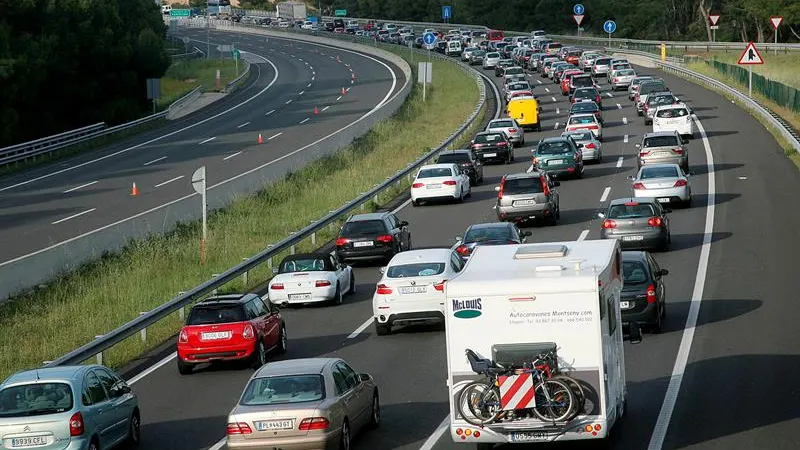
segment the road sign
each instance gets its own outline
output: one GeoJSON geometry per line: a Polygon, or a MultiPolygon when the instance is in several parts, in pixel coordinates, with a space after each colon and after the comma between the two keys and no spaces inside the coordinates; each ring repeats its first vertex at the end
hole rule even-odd
{"type": "Polygon", "coordinates": [[[148,78],[146,81],[146,85],[147,99],[151,100],[155,100],[160,98],[161,78],[148,78]]]}
{"type": "Polygon", "coordinates": [[[450,6],[442,6],[442,19],[449,20],[452,16],[452,7],[450,6]]]}
{"type": "Polygon", "coordinates": [[[191,13],[191,9],[172,9],[170,12],[170,16],[173,17],[190,17],[191,13]]]}
{"type": "Polygon", "coordinates": [[[183,36],[182,41],[185,45],[188,45],[190,42],[190,38],[186,37],[184,37],[183,36]]]}
{"type": "Polygon", "coordinates": [[[577,15],[573,15],[573,18],[579,27],[584,17],[584,15],[580,14],[575,14],[577,15]]]}
{"type": "Polygon", "coordinates": [[[606,33],[611,34],[615,32],[617,28],[616,22],[612,20],[608,20],[604,23],[603,28],[606,33]]]}
{"type": "Polygon", "coordinates": [[[437,39],[436,34],[428,32],[430,33],[425,33],[423,36],[423,41],[426,45],[431,46],[435,45],[437,41],[437,39]]]}
{"type": "Polygon", "coordinates": [[[764,64],[764,61],[760,54],[752,41],[747,46],[736,64],[743,65],[760,65],[764,64]]]}
{"type": "Polygon", "coordinates": [[[314,23],[318,23],[318,18],[315,16],[308,16],[306,20],[311,22],[314,23]]]}
{"type": "Polygon", "coordinates": [[[581,4],[575,4],[573,8],[573,13],[576,15],[584,15],[585,9],[583,5],[581,4]]]}
{"type": "Polygon", "coordinates": [[[202,211],[202,226],[201,249],[201,264],[205,264],[205,245],[207,237],[207,209],[206,170],[205,166],[202,166],[193,173],[191,181],[193,189],[199,194],[201,195],[202,211]]]}
{"type": "Polygon", "coordinates": [[[783,17],[781,16],[774,16],[770,18],[770,20],[774,29],[777,30],[781,23],[782,23],[783,17]]]}
{"type": "Polygon", "coordinates": [[[347,11],[346,9],[343,9],[339,10],[335,10],[335,16],[339,17],[343,17],[347,16],[347,11]]]}
{"type": "Polygon", "coordinates": [[[233,52],[233,46],[231,45],[218,45],[217,47],[217,51],[221,53],[233,52]]]}
{"type": "Polygon", "coordinates": [[[719,28],[719,26],[713,25],[709,27],[709,29],[714,30],[720,29],[719,28]]]}
{"type": "Polygon", "coordinates": [[[195,191],[199,194],[203,194],[205,190],[205,166],[202,166],[195,171],[192,176],[192,186],[195,191]]]}
{"type": "Polygon", "coordinates": [[[709,14],[708,18],[709,18],[710,23],[715,26],[719,20],[720,19],[720,15],[718,14],[709,14]]]}

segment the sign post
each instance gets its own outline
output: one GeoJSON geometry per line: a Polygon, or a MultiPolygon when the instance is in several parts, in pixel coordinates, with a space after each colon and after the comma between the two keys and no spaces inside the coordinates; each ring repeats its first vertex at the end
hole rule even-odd
{"type": "Polygon", "coordinates": [[[577,34],[579,37],[581,33],[581,29],[580,25],[584,17],[585,11],[584,5],[580,4],[575,4],[573,7],[573,18],[577,25],[578,30],[577,34]]]}
{"type": "Polygon", "coordinates": [[[239,74],[239,60],[241,56],[241,54],[240,50],[234,48],[233,52],[232,50],[232,55],[235,62],[236,77],[238,78],[239,74]]]}
{"type": "Polygon", "coordinates": [[[764,61],[753,42],[749,42],[747,46],[737,62],[740,65],[747,65],[749,78],[748,87],[748,96],[752,98],[752,65],[763,65],[764,61]]]}
{"type": "Polygon", "coordinates": [[[774,16],[770,18],[771,23],[774,29],[774,42],[775,46],[774,50],[774,54],[777,55],[777,51],[778,35],[777,36],[779,26],[782,22],[783,18],[782,16],[774,16]]]}
{"type": "Polygon", "coordinates": [[[418,83],[423,83],[423,101],[427,100],[426,99],[426,85],[432,82],[432,62],[418,62],[418,83]]]}
{"type": "Polygon", "coordinates": [[[666,50],[666,46],[663,42],[661,45],[661,63],[666,62],[667,53],[666,50]]]}
{"type": "Polygon", "coordinates": [[[206,170],[205,166],[201,166],[192,174],[192,186],[195,191],[201,195],[202,207],[202,234],[200,247],[201,253],[201,264],[205,264],[205,248],[207,236],[207,206],[206,183],[206,170]]]}
{"type": "Polygon", "coordinates": [[[720,14],[709,14],[708,18],[711,24],[710,28],[712,31],[712,42],[716,42],[715,33],[718,28],[719,28],[717,24],[720,18],[720,14]]]}
{"type": "Polygon", "coordinates": [[[573,19],[574,19],[576,23],[578,28],[578,33],[577,31],[578,36],[580,36],[581,28],[580,26],[582,21],[584,17],[584,15],[579,15],[575,14],[577,15],[573,15],[573,19]]]}
{"type": "Polygon", "coordinates": [[[446,5],[442,7],[442,18],[444,23],[449,23],[451,18],[452,18],[452,6],[446,5]]]}
{"type": "Polygon", "coordinates": [[[604,23],[603,27],[604,31],[608,33],[609,45],[610,48],[611,46],[611,36],[616,30],[617,26],[614,20],[608,20],[604,23]]]}
{"type": "Polygon", "coordinates": [[[147,88],[147,99],[152,100],[153,110],[153,114],[156,114],[157,100],[160,96],[161,78],[149,78],[146,80],[147,88]]]}
{"type": "MultiPolygon", "coordinates": [[[[428,51],[428,62],[426,63],[432,67],[430,60],[431,58],[431,51],[435,46],[438,39],[436,34],[431,32],[423,34],[423,42],[426,47],[428,51]]],[[[423,101],[425,101],[426,93],[426,83],[423,82],[423,101]]],[[[425,64],[420,62],[419,71],[420,71],[419,78],[421,81],[422,73],[422,64],[425,64]]],[[[431,75],[429,75],[424,79],[429,79],[431,75]]]]}

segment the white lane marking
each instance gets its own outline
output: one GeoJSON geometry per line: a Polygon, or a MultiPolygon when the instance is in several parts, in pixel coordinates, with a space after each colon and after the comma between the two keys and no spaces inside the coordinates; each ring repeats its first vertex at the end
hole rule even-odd
{"type": "Polygon", "coordinates": [[[621,104],[618,103],[616,104],[617,108],[621,110],[622,108],[621,104]]]}
{"type": "Polygon", "coordinates": [[[216,139],[216,137],[213,137],[209,138],[200,142],[199,141],[199,145],[212,141],[216,139]]]}
{"type": "Polygon", "coordinates": [[[607,93],[607,95],[609,98],[613,98],[613,95],[611,93],[607,93]]]}
{"type": "Polygon", "coordinates": [[[663,403],[648,446],[648,450],[661,450],[680,390],[691,349],[702,299],[712,241],[712,237],[714,226],[715,202],[716,188],[715,184],[714,161],[708,137],[700,121],[694,119],[703,141],[707,160],[708,188],[705,223],[703,241],[689,310],[675,363],[663,403]]]}
{"type": "Polygon", "coordinates": [[[337,99],[337,101],[341,100],[342,96],[338,96],[340,97],[337,97],[336,101],[337,99]]]}
{"type": "Polygon", "coordinates": [[[226,161],[236,156],[237,156],[244,152],[243,151],[239,151],[235,153],[228,156],[222,159],[226,161]]]}
{"type": "Polygon", "coordinates": [[[559,122],[555,122],[554,126],[553,130],[554,128],[554,130],[558,128],[559,124],[559,122]]]}
{"type": "Polygon", "coordinates": [[[292,103],[293,100],[291,99],[288,100],[284,103],[287,105],[291,103],[292,103]]]}
{"type": "Polygon", "coordinates": [[[624,157],[620,156],[616,164],[616,168],[618,168],[622,167],[624,161],[624,157]]]}
{"type": "Polygon", "coordinates": [[[545,91],[549,93],[550,92],[549,88],[545,87],[545,91]]]}
{"type": "Polygon", "coordinates": [[[312,82],[315,81],[315,77],[313,75],[311,79],[312,82]]]}
{"type": "Polygon", "coordinates": [[[150,161],[143,164],[143,166],[147,166],[163,160],[167,158],[167,156],[163,156],[163,157],[158,158],[150,161]]]}
{"type": "Polygon", "coordinates": [[[89,213],[97,209],[95,208],[91,208],[91,209],[78,213],[68,217],[57,220],[50,224],[55,225],[69,220],[89,213]]]}
{"type": "Polygon", "coordinates": [[[584,230],[582,230],[577,239],[579,241],[583,241],[588,235],[590,231],[591,230],[586,229],[584,230]]]}
{"type": "Polygon", "coordinates": [[[207,450],[220,450],[226,443],[227,437],[225,437],[223,438],[207,450]]]}
{"type": "Polygon", "coordinates": [[[627,125],[628,123],[627,117],[623,117],[623,124],[627,125]]]}
{"type": "Polygon", "coordinates": [[[307,85],[307,89],[308,88],[312,86],[312,83],[308,83],[307,85]]]}
{"type": "Polygon", "coordinates": [[[265,117],[266,116],[273,114],[276,110],[272,109],[274,110],[270,110],[269,112],[265,113],[265,117]]]}
{"type": "Polygon", "coordinates": [[[605,187],[605,188],[601,196],[600,201],[602,203],[606,201],[611,191],[611,187],[605,187]]]}
{"type": "Polygon", "coordinates": [[[356,337],[368,327],[373,321],[373,317],[369,317],[369,318],[350,334],[347,337],[347,339],[352,339],[356,337]]]}
{"type": "Polygon", "coordinates": [[[323,112],[327,110],[330,106],[326,106],[320,111],[324,111],[323,112]]]}
{"type": "Polygon", "coordinates": [[[129,386],[134,384],[146,376],[152,373],[161,367],[175,359],[177,357],[177,353],[173,352],[158,362],[154,365],[149,367],[145,370],[128,380],[127,383],[129,386]]]}
{"type": "MultiPolygon", "coordinates": [[[[354,84],[354,80],[352,78],[350,81],[351,84],[354,84]]],[[[349,88],[348,89],[349,91],[349,88]]]]}
{"type": "Polygon", "coordinates": [[[536,79],[536,80],[538,84],[542,84],[542,81],[538,79],[536,79]]]}
{"type": "Polygon", "coordinates": [[[303,124],[306,123],[309,119],[310,118],[307,118],[303,119],[303,120],[299,122],[299,124],[303,124]]]}
{"type": "Polygon", "coordinates": [[[298,95],[303,95],[305,92],[305,90],[303,90],[299,92],[298,95]]]}
{"type": "Polygon", "coordinates": [[[304,60],[302,58],[298,58],[299,61],[303,62],[304,60]]]}
{"type": "Polygon", "coordinates": [[[551,97],[553,102],[557,102],[557,99],[555,97],[551,97]]]}
{"type": "Polygon", "coordinates": [[[556,114],[560,114],[560,109],[558,108],[556,108],[556,114]]]}
{"type": "Polygon", "coordinates": [[[295,58],[297,57],[293,54],[289,55],[293,58],[295,58]]]}
{"type": "Polygon", "coordinates": [[[432,450],[436,444],[441,438],[447,430],[449,426],[450,422],[450,415],[448,414],[435,430],[428,438],[423,445],[419,450],[432,450]]]}
{"type": "Polygon", "coordinates": [[[181,175],[156,185],[154,186],[157,188],[165,185],[183,178],[186,176],[182,175],[181,175]]]}
{"type": "Polygon", "coordinates": [[[312,70],[312,79],[313,81],[315,74],[316,76],[316,72],[312,70]]]}
{"type": "Polygon", "coordinates": [[[625,134],[627,135],[624,135],[624,143],[628,143],[629,141],[629,135],[625,134]]]}
{"type": "Polygon", "coordinates": [[[67,190],[63,191],[63,193],[69,193],[92,185],[98,183],[98,181],[94,181],[75,187],[71,188],[67,190]]]}
{"type": "Polygon", "coordinates": [[[280,132],[274,135],[267,139],[270,140],[271,140],[278,137],[278,136],[282,135],[282,132],[280,132]]]}
{"type": "Polygon", "coordinates": [[[250,124],[252,122],[244,122],[246,123],[242,123],[242,124],[237,126],[237,128],[242,128],[250,124]]]}
{"type": "Polygon", "coordinates": [[[532,165],[525,171],[528,173],[532,172],[534,168],[534,166],[532,165]]]}

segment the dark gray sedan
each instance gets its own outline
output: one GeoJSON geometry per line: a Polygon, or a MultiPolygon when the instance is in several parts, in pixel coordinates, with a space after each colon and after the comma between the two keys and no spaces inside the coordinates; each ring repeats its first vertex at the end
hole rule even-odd
{"type": "Polygon", "coordinates": [[[622,251],[623,288],[620,299],[621,316],[623,324],[634,322],[646,326],[653,332],[657,333],[661,331],[666,311],[666,289],[663,277],[669,274],[668,269],[662,269],[650,253],[646,251],[622,251]]]}
{"type": "Polygon", "coordinates": [[[662,207],[660,203],[654,198],[622,198],[611,201],[606,213],[598,213],[598,217],[602,220],[601,239],[619,239],[622,248],[655,249],[668,251],[671,241],[668,214],[671,210],[662,207]]]}

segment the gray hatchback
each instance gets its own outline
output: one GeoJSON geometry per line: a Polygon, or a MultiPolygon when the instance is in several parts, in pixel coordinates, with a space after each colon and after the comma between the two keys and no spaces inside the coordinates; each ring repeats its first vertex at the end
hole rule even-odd
{"type": "Polygon", "coordinates": [[[663,207],[655,198],[622,198],[611,201],[606,213],[599,213],[597,217],[602,218],[601,239],[619,239],[622,248],[657,249],[664,251],[668,250],[671,242],[671,235],[667,213],[672,211],[663,207]]]}
{"type": "Polygon", "coordinates": [[[553,181],[546,172],[534,171],[533,172],[504,175],[500,185],[495,188],[498,193],[497,202],[495,206],[498,219],[504,221],[524,222],[533,219],[544,218],[554,225],[560,217],[559,194],[556,188],[561,184],[557,181],[553,181]]]}
{"type": "Polygon", "coordinates": [[[100,365],[48,367],[25,371],[12,375],[0,385],[0,448],[35,448],[41,450],[91,450],[108,449],[126,441],[132,444],[139,444],[140,416],[137,398],[126,383],[112,371],[100,365]]]}

